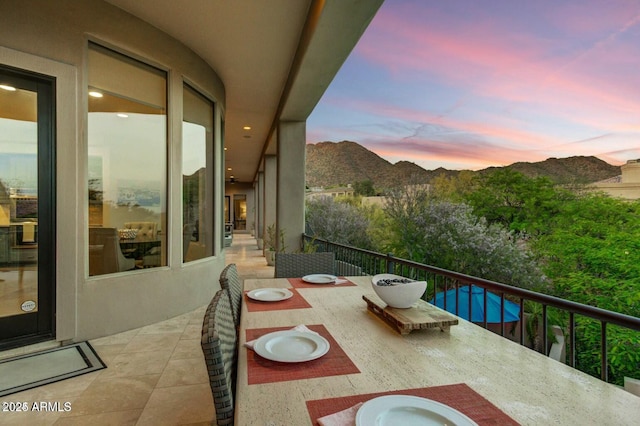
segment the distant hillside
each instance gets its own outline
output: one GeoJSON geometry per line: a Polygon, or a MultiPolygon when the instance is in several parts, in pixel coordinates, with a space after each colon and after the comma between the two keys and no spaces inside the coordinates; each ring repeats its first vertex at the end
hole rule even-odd
{"type": "MultiPolygon", "coordinates": [[[[427,183],[440,174],[456,176],[459,171],[440,168],[433,170],[426,170],[412,162],[402,161],[393,164],[354,142],[345,141],[337,143],[329,142],[322,142],[306,145],[306,182],[308,187],[319,186],[327,187],[371,180],[376,188],[381,190],[396,186],[404,182],[427,183]]],[[[521,162],[506,166],[531,177],[545,176],[558,183],[590,183],[621,175],[620,167],[611,165],[595,157],[576,156],[562,159],[554,158],[535,163],[521,162]]],[[[476,172],[484,174],[498,168],[496,166],[476,172]]]]}
{"type": "Polygon", "coordinates": [[[368,180],[378,183],[389,178],[394,165],[356,143],[344,141],[339,143],[325,142],[314,144],[308,144],[306,148],[306,186],[326,186],[343,185],[368,180]]]}
{"type": "MultiPolygon", "coordinates": [[[[522,173],[527,176],[532,177],[545,176],[558,183],[591,183],[617,176],[621,174],[621,170],[619,166],[613,166],[593,156],[575,156],[561,159],[555,158],[550,158],[541,162],[530,163],[526,162],[521,162],[515,163],[507,167],[522,173]]],[[[492,167],[481,171],[485,172],[496,169],[492,167]]]]}

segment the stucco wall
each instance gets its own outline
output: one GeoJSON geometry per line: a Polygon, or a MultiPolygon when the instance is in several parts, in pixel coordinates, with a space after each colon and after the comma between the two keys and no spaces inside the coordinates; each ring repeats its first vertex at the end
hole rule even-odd
{"type": "Polygon", "coordinates": [[[621,198],[629,200],[635,200],[640,199],[640,160],[628,160],[627,163],[621,166],[621,171],[620,182],[610,182],[604,181],[593,184],[593,188],[598,191],[603,191],[613,197],[621,198]]]}
{"type": "Polygon", "coordinates": [[[593,183],[593,188],[598,191],[602,191],[608,194],[613,197],[621,198],[629,200],[635,200],[640,199],[640,183],[627,183],[629,184],[621,183],[593,183]]]}
{"type": "Polygon", "coordinates": [[[634,183],[640,186],[640,160],[628,160],[627,163],[621,166],[622,177],[622,183],[634,183]]]}
{"type": "MultiPolygon", "coordinates": [[[[204,61],[183,45],[155,28],[100,0],[27,1],[0,1],[0,63],[57,77],[57,218],[56,327],[58,340],[82,340],[107,335],[170,318],[208,303],[219,286],[215,278],[225,264],[219,237],[215,239],[217,256],[185,265],[181,264],[181,125],[183,76],[190,83],[224,108],[224,85],[204,61]],[[88,39],[113,48],[169,71],[169,109],[168,113],[169,167],[169,266],[121,274],[88,278],[87,231],[87,152],[86,129],[87,105],[86,61],[88,39]]],[[[218,194],[215,203],[215,232],[222,233],[223,214],[222,195],[218,194]]],[[[221,178],[223,174],[220,164],[216,164],[216,187],[222,188],[221,178]]],[[[219,114],[216,141],[220,141],[219,114]]]]}

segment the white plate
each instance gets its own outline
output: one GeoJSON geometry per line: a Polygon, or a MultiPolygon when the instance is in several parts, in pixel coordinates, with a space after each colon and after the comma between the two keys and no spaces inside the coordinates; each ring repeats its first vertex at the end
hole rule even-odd
{"type": "Polygon", "coordinates": [[[363,404],[358,411],[356,417],[356,426],[393,426],[397,425],[410,426],[452,425],[459,426],[478,426],[475,422],[465,415],[448,406],[429,399],[405,395],[388,395],[371,399],[363,404]]]}
{"type": "Polygon", "coordinates": [[[247,296],[253,300],[269,302],[286,300],[292,297],[293,293],[289,290],[285,288],[261,288],[259,289],[255,289],[248,292],[247,296]]]}
{"type": "Polygon", "coordinates": [[[323,337],[315,333],[303,332],[292,330],[285,330],[270,333],[262,336],[256,340],[254,347],[254,351],[259,355],[269,360],[281,362],[304,362],[319,358],[328,352],[330,345],[328,341],[323,337]]]}
{"type": "Polygon", "coordinates": [[[333,283],[337,280],[336,276],[328,274],[313,274],[307,275],[302,277],[302,281],[313,284],[328,284],[333,283]]]}

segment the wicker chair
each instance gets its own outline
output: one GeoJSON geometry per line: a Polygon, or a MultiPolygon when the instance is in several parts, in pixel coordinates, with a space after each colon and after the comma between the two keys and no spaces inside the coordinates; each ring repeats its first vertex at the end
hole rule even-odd
{"type": "Polygon", "coordinates": [[[362,270],[362,267],[347,262],[341,261],[336,261],[336,270],[335,275],[342,276],[360,276],[365,275],[362,270]]]}
{"type": "Polygon", "coordinates": [[[310,274],[335,274],[334,252],[300,253],[284,253],[276,252],[275,265],[275,278],[298,278],[310,274]]]}
{"type": "Polygon", "coordinates": [[[127,222],[123,224],[125,229],[134,229],[138,231],[136,235],[142,237],[150,239],[156,239],[158,234],[157,233],[158,223],[154,222],[127,222]]]}
{"type": "Polygon", "coordinates": [[[135,269],[135,259],[126,258],[122,252],[119,242],[119,236],[116,228],[89,228],[89,246],[90,250],[89,265],[89,276],[120,272],[135,269]]]}
{"type": "Polygon", "coordinates": [[[234,425],[234,404],[238,341],[229,297],[226,289],[218,291],[207,308],[203,321],[201,344],[208,372],[215,410],[217,426],[234,425]]]}
{"type": "Polygon", "coordinates": [[[236,264],[229,264],[222,270],[220,277],[220,285],[222,289],[228,289],[228,293],[233,312],[236,327],[239,327],[242,300],[243,286],[238,274],[236,264]]]}

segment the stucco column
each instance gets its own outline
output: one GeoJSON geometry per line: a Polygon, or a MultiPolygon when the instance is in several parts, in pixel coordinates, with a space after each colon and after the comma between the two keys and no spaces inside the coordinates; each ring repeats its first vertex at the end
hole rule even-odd
{"type": "Polygon", "coordinates": [[[276,156],[270,155],[264,157],[264,177],[263,200],[264,209],[263,214],[262,234],[264,239],[268,227],[276,223],[277,218],[276,215],[277,180],[277,161],[276,156]]]}
{"type": "MultiPolygon", "coordinates": [[[[306,121],[295,121],[293,122],[280,122],[278,129],[278,164],[277,169],[278,173],[277,186],[277,233],[284,231],[286,252],[298,251],[301,247],[301,236],[304,231],[305,181],[306,139],[306,121]]],[[[277,248],[281,250],[282,246],[277,248]]]]}
{"type": "Polygon", "coordinates": [[[253,212],[254,234],[255,238],[261,238],[262,234],[261,232],[262,226],[262,193],[261,188],[262,172],[258,172],[253,188],[254,207],[253,212]]]}

